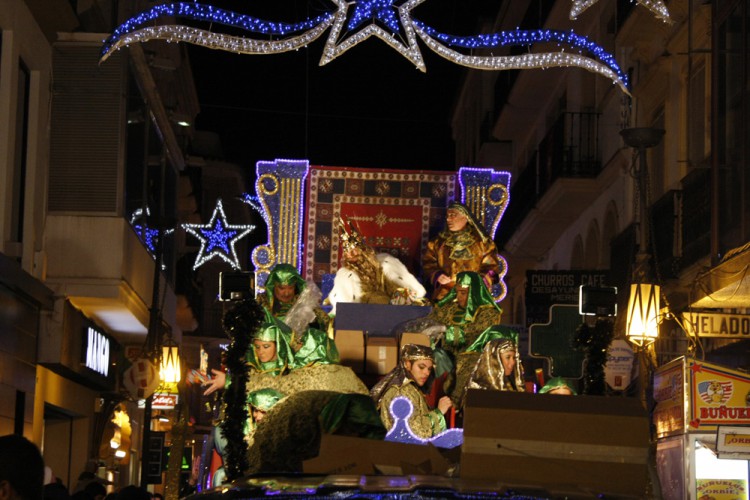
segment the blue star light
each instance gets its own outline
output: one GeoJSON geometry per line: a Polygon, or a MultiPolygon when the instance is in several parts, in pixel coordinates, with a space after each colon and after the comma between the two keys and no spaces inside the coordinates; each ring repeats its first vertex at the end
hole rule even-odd
{"type": "Polygon", "coordinates": [[[385,25],[394,33],[399,32],[400,28],[395,10],[396,8],[393,4],[394,0],[367,0],[356,3],[354,12],[347,26],[348,30],[353,30],[367,20],[376,21],[380,21],[385,25]]]}
{"type": "Polygon", "coordinates": [[[360,0],[352,2],[345,0],[331,0],[338,6],[332,28],[326,43],[320,65],[325,65],[357,44],[372,36],[379,38],[412,62],[420,71],[426,71],[423,59],[416,41],[416,37],[409,11],[426,0],[360,0]],[[349,11],[352,4],[354,8],[350,16],[349,11]],[[346,32],[342,37],[342,32],[346,25],[346,32]],[[400,1],[398,6],[393,4],[400,1]],[[388,29],[382,28],[381,24],[388,29]]]}
{"type": "Polygon", "coordinates": [[[146,246],[151,253],[155,253],[156,249],[156,243],[158,239],[159,233],[158,229],[153,229],[145,225],[138,224],[134,224],[133,227],[137,234],[139,238],[146,246]]]}
{"type": "Polygon", "coordinates": [[[241,269],[235,247],[236,242],[255,229],[255,225],[231,225],[227,222],[221,199],[217,199],[216,206],[208,224],[182,224],[183,228],[202,242],[194,266],[194,270],[213,257],[219,257],[236,269],[241,269]]]}

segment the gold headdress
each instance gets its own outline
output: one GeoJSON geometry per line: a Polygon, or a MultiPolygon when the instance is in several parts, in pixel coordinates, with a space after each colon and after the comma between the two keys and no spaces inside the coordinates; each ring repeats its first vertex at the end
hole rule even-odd
{"type": "Polygon", "coordinates": [[[402,362],[407,361],[429,360],[434,362],[434,352],[432,348],[428,346],[412,344],[404,344],[401,349],[401,358],[402,362]]]}
{"type": "Polygon", "coordinates": [[[345,221],[339,214],[338,221],[341,242],[342,246],[342,250],[345,252],[355,248],[362,249],[367,247],[364,239],[357,229],[355,229],[349,221],[345,221]]]}

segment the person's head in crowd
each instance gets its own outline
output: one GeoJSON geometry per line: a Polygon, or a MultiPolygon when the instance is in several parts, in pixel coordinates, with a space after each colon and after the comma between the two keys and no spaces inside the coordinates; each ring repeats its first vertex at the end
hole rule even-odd
{"type": "Polygon", "coordinates": [[[54,481],[44,485],[43,496],[44,500],[70,500],[70,495],[66,486],[60,482],[54,481]]]}
{"type": "Polygon", "coordinates": [[[73,493],[70,498],[72,499],[70,500],[94,500],[94,498],[92,494],[84,489],[83,489],[73,493]]]}
{"type": "Polygon", "coordinates": [[[8,435],[0,437],[0,500],[43,500],[44,471],[44,461],[38,448],[32,442],[20,435],[8,435]]]}
{"type": "Polygon", "coordinates": [[[84,491],[88,492],[95,500],[103,500],[107,494],[106,487],[101,482],[96,480],[92,480],[84,487],[84,491]]]}
{"type": "Polygon", "coordinates": [[[139,486],[133,485],[129,485],[120,489],[117,496],[117,500],[152,500],[151,494],[144,488],[139,486]]]}
{"type": "Polygon", "coordinates": [[[560,377],[553,377],[539,390],[540,394],[570,395],[577,395],[576,391],[564,378],[560,377]]]}

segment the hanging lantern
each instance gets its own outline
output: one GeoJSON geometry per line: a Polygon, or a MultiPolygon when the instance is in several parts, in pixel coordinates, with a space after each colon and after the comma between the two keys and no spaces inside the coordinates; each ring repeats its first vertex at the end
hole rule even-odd
{"type": "Polygon", "coordinates": [[[160,378],[163,383],[179,383],[181,376],[181,368],[179,356],[179,348],[172,340],[170,335],[166,340],[162,348],[162,355],[160,373],[160,378]]]}
{"type": "Polygon", "coordinates": [[[627,316],[627,326],[626,333],[629,341],[639,346],[646,346],[654,342],[658,336],[658,317],[660,309],[660,286],[651,284],[632,284],[631,287],[627,316]]]}

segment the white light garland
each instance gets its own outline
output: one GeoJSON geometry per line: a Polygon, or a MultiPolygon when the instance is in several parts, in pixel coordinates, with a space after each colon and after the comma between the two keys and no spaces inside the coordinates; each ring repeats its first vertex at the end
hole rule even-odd
{"type": "MultiPolygon", "coordinates": [[[[572,32],[538,31],[515,31],[469,37],[456,37],[441,33],[411,17],[411,10],[427,0],[408,0],[398,6],[393,4],[401,0],[331,0],[337,7],[336,12],[330,12],[294,25],[272,23],[203,5],[184,2],[157,6],[133,18],[119,27],[105,42],[101,59],[105,61],[114,50],[135,43],[158,39],[170,42],[186,42],[210,48],[244,54],[272,54],[290,51],[305,47],[321,36],[325,30],[331,27],[320,62],[321,67],[372,35],[379,38],[412,62],[420,70],[425,72],[426,68],[417,40],[417,35],[434,51],[444,58],[462,66],[484,70],[537,69],[556,67],[578,67],[606,77],[619,86],[629,96],[627,77],[620,69],[613,56],[592,42],[572,32]],[[194,19],[239,27],[268,37],[262,40],[224,34],[182,25],[141,26],[167,14],[182,15],[194,19]],[[587,54],[568,52],[529,53],[512,56],[487,56],[465,55],[450,47],[462,47],[468,50],[506,46],[528,46],[552,40],[587,54]],[[273,38],[287,36],[291,31],[299,34],[285,38],[273,38]],[[396,9],[400,23],[396,19],[396,9]]],[[[658,17],[669,20],[663,0],[636,0],[656,13],[658,17]]],[[[598,0],[573,0],[572,17],[594,4],[598,0]]]]}
{"type": "Polygon", "coordinates": [[[339,41],[342,29],[346,20],[349,7],[354,4],[343,0],[333,0],[338,7],[332,29],[327,40],[320,63],[321,66],[325,65],[354,46],[372,36],[378,37],[413,63],[420,71],[425,72],[426,68],[416,41],[413,24],[411,20],[410,11],[425,0],[411,0],[398,7],[401,25],[407,37],[408,45],[406,45],[400,40],[374,23],[369,24],[363,29],[339,41]]]}
{"type": "Polygon", "coordinates": [[[240,54],[273,54],[297,50],[308,45],[318,38],[333,23],[333,17],[312,29],[297,36],[280,40],[264,41],[222,34],[182,25],[166,25],[143,28],[124,35],[116,41],[102,57],[101,62],[105,61],[116,49],[136,43],[159,39],[171,42],[185,42],[209,48],[234,52],[240,54]]]}
{"type": "Polygon", "coordinates": [[[227,222],[221,199],[217,199],[215,208],[208,224],[182,224],[183,229],[197,238],[202,242],[193,267],[194,270],[214,257],[219,257],[237,270],[241,269],[235,246],[238,241],[255,229],[255,225],[231,225],[227,222]]]}
{"type": "Polygon", "coordinates": [[[420,29],[415,27],[416,32],[420,37],[431,49],[444,58],[463,66],[475,69],[488,70],[533,69],[542,69],[554,67],[578,67],[606,77],[619,86],[624,93],[630,94],[624,82],[609,67],[583,55],[563,52],[558,52],[531,54],[530,53],[513,56],[469,56],[461,54],[436,41],[420,29]]]}
{"type": "MultiPolygon", "coordinates": [[[[634,0],[639,4],[645,7],[654,13],[655,17],[667,23],[671,22],[670,14],[663,0],[634,0]]],[[[569,17],[574,20],[584,11],[599,1],[597,0],[573,0],[569,17]]]]}

